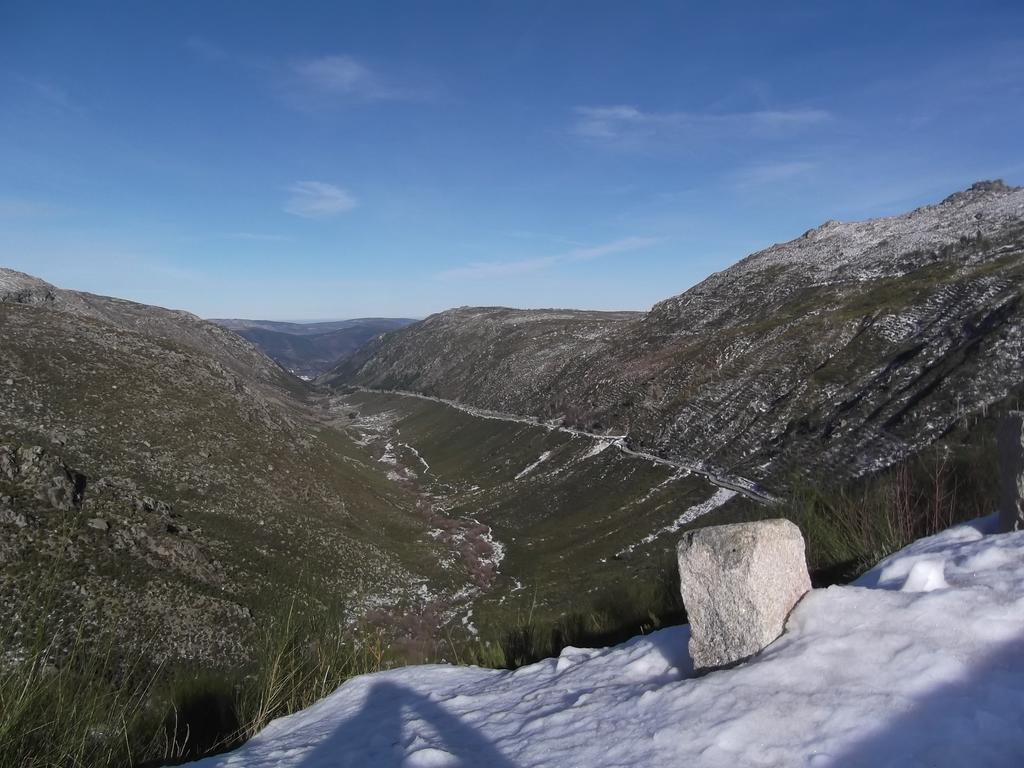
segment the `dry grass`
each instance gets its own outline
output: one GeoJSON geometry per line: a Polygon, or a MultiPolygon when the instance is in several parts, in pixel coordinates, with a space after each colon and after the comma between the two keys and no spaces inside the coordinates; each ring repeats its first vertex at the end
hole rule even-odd
{"type": "Polygon", "coordinates": [[[60,624],[47,621],[43,612],[31,625],[31,636],[26,644],[24,621],[19,622],[18,637],[7,637],[5,647],[22,647],[21,657],[9,659],[0,670],[0,768],[112,767],[153,766],[188,760],[233,748],[263,729],[271,720],[305,708],[332,692],[351,676],[381,669],[387,663],[381,636],[371,633],[358,640],[335,619],[301,617],[291,605],[277,620],[269,622],[256,645],[256,651],[249,670],[229,677],[204,671],[152,672],[143,646],[128,656],[113,638],[88,643],[80,629],[72,642],[60,642],[60,624]]]}
{"type": "Polygon", "coordinates": [[[781,510],[777,508],[766,511],[772,516],[782,515],[796,522],[804,533],[812,578],[817,586],[849,581],[875,565],[878,561],[918,539],[938,532],[958,523],[987,514],[995,508],[996,483],[992,475],[994,459],[987,450],[972,449],[956,453],[937,447],[877,475],[838,488],[823,482],[803,480],[793,484],[791,495],[781,510]]]}

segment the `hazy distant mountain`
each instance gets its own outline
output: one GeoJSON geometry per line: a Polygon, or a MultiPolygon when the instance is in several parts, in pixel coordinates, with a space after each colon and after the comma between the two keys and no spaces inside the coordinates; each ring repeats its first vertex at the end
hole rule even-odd
{"type": "Polygon", "coordinates": [[[235,332],[252,342],[281,365],[296,375],[311,378],[319,375],[345,360],[369,341],[380,335],[403,327],[416,321],[404,318],[361,318],[347,320],[310,323],[300,323],[239,319],[214,319],[210,321],[235,332]]]}

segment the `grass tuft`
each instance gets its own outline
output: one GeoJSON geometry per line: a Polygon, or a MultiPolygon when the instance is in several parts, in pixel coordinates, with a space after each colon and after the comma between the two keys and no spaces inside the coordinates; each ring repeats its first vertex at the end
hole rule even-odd
{"type": "Polygon", "coordinates": [[[0,768],[39,768],[108,766],[112,768],[150,767],[186,761],[234,748],[265,727],[271,720],[305,708],[332,692],[351,676],[379,670],[388,664],[380,635],[364,632],[358,642],[337,617],[299,615],[293,606],[266,624],[249,667],[231,676],[203,670],[151,671],[145,646],[127,656],[114,637],[88,643],[80,630],[70,642],[61,637],[60,626],[46,620],[43,612],[30,623],[22,616],[17,629],[4,634],[6,648],[21,647],[20,654],[0,664],[0,768]]]}

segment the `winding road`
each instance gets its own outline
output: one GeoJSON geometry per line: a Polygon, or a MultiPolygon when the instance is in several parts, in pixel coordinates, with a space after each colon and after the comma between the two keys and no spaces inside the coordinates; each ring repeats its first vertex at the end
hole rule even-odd
{"type": "Polygon", "coordinates": [[[506,413],[479,408],[455,401],[408,391],[379,389],[352,385],[355,390],[370,393],[406,397],[429,401],[443,405],[476,417],[523,424],[608,443],[627,455],[662,465],[687,471],[703,477],[715,486],[734,491],[760,504],[772,504],[777,502],[776,498],[759,487],[757,483],[746,478],[722,475],[699,464],[668,459],[657,455],[629,448],[627,444],[628,434],[617,435],[592,433],[550,422],[541,421],[535,417],[506,413]]]}

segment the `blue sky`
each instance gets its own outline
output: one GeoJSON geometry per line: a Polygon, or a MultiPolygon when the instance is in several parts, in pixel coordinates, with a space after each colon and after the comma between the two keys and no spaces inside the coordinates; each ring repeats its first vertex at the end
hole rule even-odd
{"type": "Polygon", "coordinates": [[[318,319],[379,315],[419,316],[460,304],[643,310],[757,249],[795,236],[829,218],[853,219],[893,213],[936,200],[983,177],[1024,184],[1024,2],[827,3],[563,2],[74,2],[0,0],[0,265],[28,271],[59,285],[185,309],[207,316],[318,319]]]}

